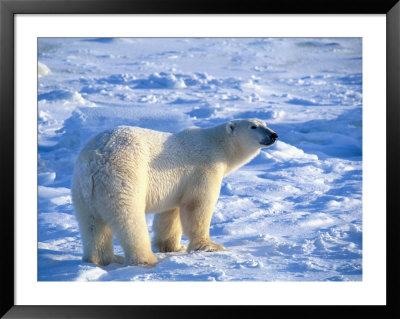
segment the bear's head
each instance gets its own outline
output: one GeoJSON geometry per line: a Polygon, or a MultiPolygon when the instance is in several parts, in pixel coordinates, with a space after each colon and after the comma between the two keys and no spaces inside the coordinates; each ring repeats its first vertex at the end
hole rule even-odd
{"type": "Polygon", "coordinates": [[[229,135],[240,143],[241,147],[246,148],[252,150],[259,148],[263,148],[268,147],[274,144],[278,136],[274,131],[267,127],[266,123],[264,121],[256,119],[246,119],[244,120],[232,120],[226,124],[226,129],[229,135]]]}

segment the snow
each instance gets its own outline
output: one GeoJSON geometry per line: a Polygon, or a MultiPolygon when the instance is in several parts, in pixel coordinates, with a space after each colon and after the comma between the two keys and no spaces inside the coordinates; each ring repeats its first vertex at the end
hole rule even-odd
{"type": "MultiPolygon", "coordinates": [[[[39,38],[38,47],[38,280],[43,281],[362,281],[362,44],[359,38],[162,38],[39,38]],[[253,118],[263,119],[280,137],[273,147],[264,150],[252,161],[224,179],[211,224],[210,235],[214,241],[225,246],[229,251],[212,253],[198,252],[156,253],[160,263],[152,269],[114,264],[104,267],[82,262],[82,245],[70,195],[71,176],[76,155],[89,138],[102,130],[120,125],[131,125],[169,132],[177,132],[190,126],[208,127],[236,118],[253,118]]],[[[151,236],[152,215],[147,215],[147,220],[151,236]]],[[[124,254],[115,240],[115,253],[124,254]]],[[[183,236],[182,243],[187,246],[188,240],[183,236]]]]}
{"type": "Polygon", "coordinates": [[[45,76],[51,73],[51,70],[45,65],[39,62],[38,63],[38,77],[45,76]]]}

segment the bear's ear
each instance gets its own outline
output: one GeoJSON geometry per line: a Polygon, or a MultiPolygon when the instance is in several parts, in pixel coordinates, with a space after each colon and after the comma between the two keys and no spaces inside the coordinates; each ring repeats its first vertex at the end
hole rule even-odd
{"type": "Polygon", "coordinates": [[[230,122],[229,121],[226,125],[226,129],[228,133],[228,134],[232,134],[232,135],[236,136],[236,128],[234,123],[230,122]]]}

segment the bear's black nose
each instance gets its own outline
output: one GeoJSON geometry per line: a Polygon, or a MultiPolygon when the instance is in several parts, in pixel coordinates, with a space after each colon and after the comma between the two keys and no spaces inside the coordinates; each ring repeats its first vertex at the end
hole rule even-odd
{"type": "Polygon", "coordinates": [[[275,133],[273,133],[270,135],[270,139],[273,141],[275,141],[278,137],[279,136],[275,133]]]}

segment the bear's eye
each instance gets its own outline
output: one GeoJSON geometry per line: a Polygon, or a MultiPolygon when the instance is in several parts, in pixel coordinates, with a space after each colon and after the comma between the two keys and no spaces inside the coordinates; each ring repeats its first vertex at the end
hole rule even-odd
{"type": "Polygon", "coordinates": [[[250,127],[252,128],[250,129],[256,129],[258,127],[254,125],[250,127]]]}

